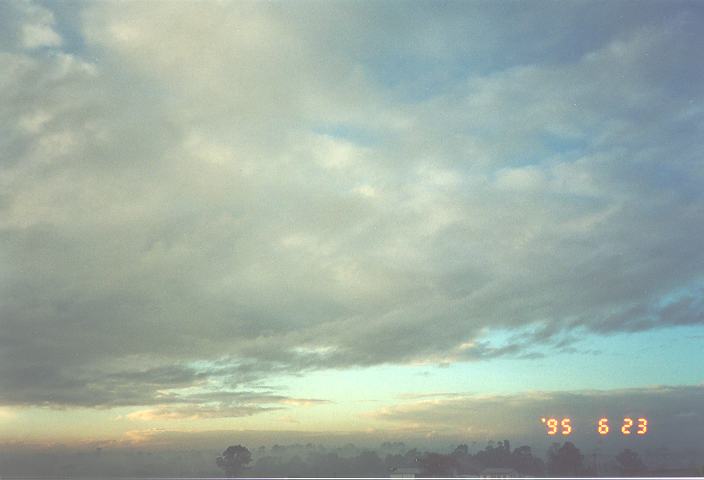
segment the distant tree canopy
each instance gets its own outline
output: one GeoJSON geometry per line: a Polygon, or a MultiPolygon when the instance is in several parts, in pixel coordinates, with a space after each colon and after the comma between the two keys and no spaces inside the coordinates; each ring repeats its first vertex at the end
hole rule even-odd
{"type": "Polygon", "coordinates": [[[502,441],[500,441],[495,444],[491,442],[486,446],[484,450],[478,452],[475,456],[476,460],[484,467],[507,467],[511,466],[511,452],[509,440],[502,441]]]}
{"type": "Polygon", "coordinates": [[[241,445],[234,446],[229,446],[216,460],[217,466],[224,470],[226,477],[238,477],[247,467],[247,466],[251,461],[251,453],[247,448],[241,445]]]}
{"type": "Polygon", "coordinates": [[[422,470],[425,475],[450,477],[456,475],[458,471],[458,463],[456,458],[451,455],[446,455],[435,453],[427,453],[420,459],[419,463],[422,470]]]}
{"type": "MultiPolygon", "coordinates": [[[[256,462],[252,468],[251,476],[276,477],[327,477],[332,476],[385,477],[398,468],[416,467],[421,470],[423,476],[449,477],[457,475],[479,475],[485,468],[510,468],[525,476],[542,477],[547,474],[555,476],[581,476],[593,474],[584,464],[583,456],[574,444],[567,442],[562,445],[554,443],[548,453],[547,469],[544,461],[533,454],[529,446],[521,446],[512,450],[508,440],[490,443],[483,449],[471,454],[467,444],[459,445],[448,453],[422,452],[415,448],[400,452],[390,452],[382,457],[377,452],[352,448],[341,448],[333,451],[311,445],[301,445],[289,449],[279,446],[272,447],[268,456],[266,449],[258,448],[256,462]]],[[[243,472],[249,468],[252,457],[248,449],[241,445],[229,446],[217,459],[217,464],[228,477],[244,476],[243,472]]],[[[626,451],[622,455],[622,465],[625,476],[635,473],[641,464],[635,453],[626,451]]]]}
{"type": "MultiPolygon", "coordinates": [[[[497,443],[491,442],[482,450],[473,455],[469,453],[469,447],[465,444],[458,445],[450,455],[434,453],[426,453],[418,458],[417,465],[422,469],[423,475],[432,476],[453,476],[457,474],[479,474],[485,468],[495,467],[512,468],[524,475],[540,477],[545,471],[543,460],[533,456],[530,447],[522,446],[512,451],[508,439],[497,443]]],[[[411,451],[406,454],[406,458],[417,453],[417,451],[411,451]]],[[[400,460],[401,456],[396,456],[396,461],[400,460]]]]}
{"type": "Polygon", "coordinates": [[[531,448],[527,446],[521,446],[512,452],[510,466],[524,475],[533,476],[540,476],[544,474],[545,469],[544,462],[539,458],[533,456],[531,448]]]}
{"type": "Polygon", "coordinates": [[[590,472],[585,466],[583,456],[577,447],[572,442],[565,442],[561,447],[557,442],[551,446],[548,452],[548,460],[547,465],[549,474],[557,476],[581,476],[590,472]]]}
{"type": "Polygon", "coordinates": [[[638,454],[629,449],[625,449],[616,456],[616,461],[620,471],[623,476],[637,476],[645,472],[646,468],[638,454]]]}

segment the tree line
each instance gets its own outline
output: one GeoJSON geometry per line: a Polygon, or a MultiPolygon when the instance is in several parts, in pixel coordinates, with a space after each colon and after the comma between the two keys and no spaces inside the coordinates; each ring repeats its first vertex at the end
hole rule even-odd
{"type": "MultiPolygon", "coordinates": [[[[598,474],[593,465],[589,465],[584,456],[572,442],[554,443],[549,449],[545,460],[535,456],[529,446],[521,446],[512,450],[508,440],[496,442],[489,442],[484,449],[472,454],[466,444],[459,445],[449,454],[427,452],[411,449],[402,454],[387,454],[383,458],[376,452],[368,450],[353,456],[342,456],[335,452],[311,452],[304,456],[296,455],[290,458],[273,455],[263,455],[252,464],[252,453],[242,445],[229,446],[215,461],[227,477],[251,476],[274,477],[278,476],[295,477],[349,476],[364,477],[385,477],[398,468],[417,468],[421,476],[431,477],[436,476],[475,475],[487,468],[509,468],[524,476],[540,477],[544,476],[567,477],[594,476],[598,474]]],[[[615,458],[618,471],[623,476],[641,476],[646,469],[638,454],[626,448],[615,458]]]]}

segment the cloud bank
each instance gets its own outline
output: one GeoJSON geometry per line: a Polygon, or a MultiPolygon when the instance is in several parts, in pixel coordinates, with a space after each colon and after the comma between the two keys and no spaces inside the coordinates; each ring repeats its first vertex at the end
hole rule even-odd
{"type": "Polygon", "coordinates": [[[498,356],[535,357],[570,342],[576,332],[608,334],[704,323],[701,241],[704,214],[702,146],[704,66],[700,63],[702,7],[696,3],[523,4],[506,16],[500,4],[447,4],[429,13],[418,4],[230,3],[136,3],[38,6],[30,3],[3,3],[0,88],[0,405],[151,406],[143,415],[239,416],[297,401],[269,389],[266,379],[323,368],[479,360],[498,356]],[[505,345],[492,344],[486,337],[496,330],[520,332],[505,345]]]}
{"type": "Polygon", "coordinates": [[[464,435],[470,438],[498,439],[503,437],[535,443],[570,440],[580,445],[595,445],[599,440],[610,448],[619,443],[628,443],[641,448],[645,445],[664,445],[663,438],[670,445],[689,446],[698,444],[704,420],[703,402],[704,387],[700,386],[665,386],[611,390],[592,390],[561,392],[524,392],[508,395],[454,394],[423,395],[401,399],[398,405],[369,412],[370,416],[386,423],[392,428],[403,429],[413,433],[426,432],[442,435],[464,435]],[[573,429],[568,437],[547,435],[547,430],[540,418],[570,418],[573,429]],[[625,418],[637,419],[641,417],[648,419],[645,435],[641,437],[632,434],[629,438],[619,432],[625,418]],[[611,430],[608,436],[597,435],[597,421],[606,417],[611,430]]]}

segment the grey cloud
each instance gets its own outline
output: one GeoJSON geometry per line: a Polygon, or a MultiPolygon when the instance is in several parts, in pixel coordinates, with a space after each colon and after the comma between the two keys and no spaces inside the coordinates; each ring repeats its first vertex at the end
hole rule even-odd
{"type": "Polygon", "coordinates": [[[20,363],[1,367],[3,392],[0,397],[3,404],[10,405],[23,405],[27,404],[65,406],[77,405],[82,406],[91,406],[98,405],[109,406],[150,404],[160,400],[159,390],[197,385],[198,375],[186,368],[171,367],[165,368],[156,368],[149,372],[126,371],[117,373],[109,373],[77,367],[52,366],[41,363],[30,364],[20,363]]]}
{"type": "MultiPolygon", "coordinates": [[[[610,21],[572,57],[542,35],[526,49],[547,50],[549,61],[541,62],[524,50],[514,62],[459,73],[429,97],[399,101],[372,59],[358,55],[367,41],[389,37],[369,21],[375,8],[398,14],[389,5],[347,6],[330,17],[309,16],[312,6],[234,4],[201,9],[197,4],[136,4],[94,4],[72,14],[81,18],[85,45],[81,51],[30,49],[4,42],[0,120],[7,128],[0,157],[0,320],[0,402],[8,404],[96,405],[160,405],[157,391],[218,382],[250,392],[275,375],[301,375],[312,369],[397,362],[482,360],[500,356],[533,357],[570,346],[570,329],[604,333],[702,323],[700,238],[703,213],[701,147],[701,66],[694,61],[701,37],[693,6],[661,6],[668,13],[658,20],[659,6],[638,7],[622,29],[610,21]],[[358,126],[378,134],[376,143],[359,145],[352,137],[314,133],[317,126],[358,126]],[[536,332],[530,339],[495,345],[482,338],[494,328],[536,332]],[[332,30],[363,24],[361,46],[349,35],[331,39],[332,30]]],[[[455,18],[455,31],[432,28],[416,44],[430,57],[476,23],[469,15],[444,12],[430,19],[435,26],[455,18]]],[[[514,41],[512,30],[492,12],[483,17],[491,51],[514,41]]],[[[586,4],[559,10],[574,23],[584,9],[594,18],[635,9],[624,1],[607,15],[586,4]]],[[[404,31],[422,19],[410,11],[394,28],[404,31]]],[[[521,13],[537,29],[545,7],[521,13]]],[[[443,61],[463,63],[461,47],[443,61]]]]}
{"type": "Polygon", "coordinates": [[[26,48],[32,49],[48,47],[56,47],[62,44],[62,40],[55,30],[55,19],[52,11],[32,2],[5,2],[0,7],[0,42],[6,49],[19,50],[26,48]]]}
{"type": "Polygon", "coordinates": [[[642,306],[633,307],[606,318],[602,321],[594,324],[592,328],[597,331],[606,333],[616,331],[639,331],[662,327],[666,325],[676,326],[681,325],[700,324],[704,318],[704,310],[702,306],[702,294],[701,290],[696,290],[690,295],[686,295],[669,303],[649,308],[642,306]]]}
{"type": "Polygon", "coordinates": [[[595,445],[598,437],[595,432],[597,421],[604,417],[608,418],[613,428],[626,417],[647,417],[650,432],[636,442],[619,434],[600,439],[610,448],[628,441],[640,448],[661,444],[665,438],[674,445],[685,446],[696,442],[704,422],[703,398],[704,386],[655,386],[654,387],[614,390],[565,391],[545,392],[524,392],[508,395],[454,394],[432,396],[425,394],[420,396],[408,395],[402,398],[399,405],[369,413],[375,418],[384,421],[389,428],[400,427],[416,432],[439,431],[447,435],[464,433],[472,438],[508,438],[546,444],[556,438],[547,436],[541,418],[571,418],[574,429],[571,438],[581,446],[595,445]]]}
{"type": "Polygon", "coordinates": [[[205,371],[191,367],[170,365],[143,370],[125,370],[107,373],[96,369],[90,370],[77,368],[67,369],[53,368],[39,364],[30,366],[13,366],[0,368],[3,380],[3,392],[0,396],[0,404],[19,406],[29,405],[50,406],[59,408],[80,406],[121,407],[154,406],[147,409],[137,410],[127,416],[131,419],[143,420],[166,419],[221,418],[247,416],[274,410],[281,410],[295,406],[312,406],[330,403],[324,399],[293,397],[281,394],[271,387],[260,383],[266,375],[260,371],[258,380],[248,374],[243,382],[234,383],[231,378],[237,376],[235,369],[205,371]]]}

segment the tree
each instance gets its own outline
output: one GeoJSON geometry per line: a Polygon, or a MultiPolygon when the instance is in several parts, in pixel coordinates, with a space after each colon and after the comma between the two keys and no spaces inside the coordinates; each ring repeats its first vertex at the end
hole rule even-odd
{"type": "Polygon", "coordinates": [[[490,441],[484,450],[478,452],[475,456],[476,460],[485,468],[490,467],[506,467],[510,465],[511,458],[510,445],[508,440],[504,440],[503,442],[500,441],[495,444],[490,441]]]}
{"type": "Polygon", "coordinates": [[[419,462],[424,474],[432,476],[454,476],[457,472],[457,461],[453,456],[434,453],[426,453],[420,460],[419,462]]]}
{"type": "Polygon", "coordinates": [[[227,477],[236,477],[244,470],[251,461],[251,453],[247,448],[241,445],[237,445],[235,446],[230,446],[223,452],[222,456],[218,457],[216,461],[218,467],[223,469],[227,477]]]}
{"type": "Polygon", "coordinates": [[[511,456],[511,466],[523,475],[528,475],[536,477],[544,474],[544,468],[543,463],[540,459],[533,456],[530,446],[522,446],[515,449],[511,456]]]}
{"type": "Polygon", "coordinates": [[[577,447],[570,442],[565,442],[561,447],[558,443],[554,443],[548,451],[548,471],[551,475],[562,476],[579,476],[585,473],[585,468],[583,462],[583,456],[577,447]]]}
{"type": "Polygon", "coordinates": [[[364,476],[370,475],[373,476],[379,476],[384,474],[386,470],[383,462],[376,452],[366,450],[363,451],[356,457],[351,460],[352,466],[351,475],[364,476]]]}
{"type": "Polygon", "coordinates": [[[469,449],[467,445],[465,444],[459,444],[452,453],[451,455],[454,457],[459,458],[467,456],[469,453],[469,449]]]}
{"type": "Polygon", "coordinates": [[[641,474],[646,470],[645,466],[637,453],[629,449],[625,449],[616,456],[616,461],[621,472],[625,476],[637,476],[641,474]]]}

